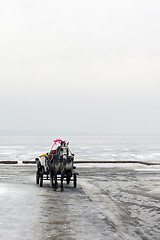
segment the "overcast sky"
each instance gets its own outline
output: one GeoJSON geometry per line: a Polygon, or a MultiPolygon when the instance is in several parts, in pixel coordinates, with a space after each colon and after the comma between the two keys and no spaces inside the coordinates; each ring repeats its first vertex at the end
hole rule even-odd
{"type": "Polygon", "coordinates": [[[110,1],[104,0],[42,0],[6,0],[0,2],[0,107],[1,111],[0,122],[0,132],[11,131],[52,131],[77,134],[82,133],[113,134],[160,134],[160,2],[156,0],[114,0],[110,1]]]}

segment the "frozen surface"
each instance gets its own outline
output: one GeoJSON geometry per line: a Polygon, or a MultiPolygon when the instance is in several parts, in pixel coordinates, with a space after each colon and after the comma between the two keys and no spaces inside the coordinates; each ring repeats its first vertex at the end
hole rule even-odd
{"type": "Polygon", "coordinates": [[[81,166],[77,167],[79,174],[77,188],[73,188],[73,182],[69,185],[64,184],[64,192],[54,192],[49,186],[49,181],[45,182],[42,188],[35,184],[35,177],[36,165],[1,165],[0,184],[0,202],[1,206],[0,225],[0,239],[4,240],[8,239],[13,240],[28,240],[32,239],[37,240],[49,240],[53,239],[58,240],[82,240],[88,240],[92,239],[101,240],[139,239],[148,240],[152,239],[159,240],[160,233],[160,229],[159,225],[160,221],[160,170],[158,166],[151,167],[135,165],[124,165],[120,167],[116,165],[109,165],[101,167],[103,165],[97,165],[89,167],[81,166]]]}
{"type": "MultiPolygon", "coordinates": [[[[111,160],[113,161],[126,160],[154,162],[160,162],[160,136],[142,136],[144,137],[136,136],[118,136],[120,137],[105,136],[97,137],[99,136],[81,137],[76,136],[74,137],[65,137],[60,137],[70,142],[71,149],[75,155],[75,160],[90,160],[94,161],[99,160],[111,160]]],[[[10,137],[0,137],[0,161],[13,160],[20,162],[27,160],[33,160],[40,155],[44,153],[49,151],[53,142],[56,137],[48,136],[30,137],[28,136],[10,137]]]]}

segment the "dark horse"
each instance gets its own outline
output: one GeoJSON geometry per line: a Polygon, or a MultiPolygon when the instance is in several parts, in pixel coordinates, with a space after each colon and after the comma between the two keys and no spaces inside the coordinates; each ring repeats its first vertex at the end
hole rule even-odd
{"type": "Polygon", "coordinates": [[[60,146],[57,148],[49,165],[50,165],[50,184],[56,192],[57,187],[58,189],[57,175],[60,174],[61,176],[61,191],[63,191],[64,190],[63,185],[63,180],[65,176],[66,172],[66,164],[68,156],[68,147],[66,143],[62,141],[60,146]]]}

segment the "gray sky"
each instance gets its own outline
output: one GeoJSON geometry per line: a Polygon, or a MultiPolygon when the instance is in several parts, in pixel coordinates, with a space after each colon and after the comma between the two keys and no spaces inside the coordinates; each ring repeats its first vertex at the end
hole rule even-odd
{"type": "Polygon", "coordinates": [[[61,0],[57,1],[51,0],[5,0],[0,2],[0,107],[1,111],[0,124],[0,132],[6,130],[11,131],[32,130],[51,131],[75,133],[120,134],[160,134],[160,51],[160,2],[156,0],[114,0],[110,1],[102,0],[61,0]]]}

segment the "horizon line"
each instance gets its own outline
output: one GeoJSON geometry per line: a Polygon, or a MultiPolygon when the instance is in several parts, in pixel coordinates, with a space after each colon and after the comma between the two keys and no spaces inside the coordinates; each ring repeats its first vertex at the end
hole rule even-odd
{"type": "Polygon", "coordinates": [[[64,132],[66,131],[58,131],[50,130],[52,131],[46,130],[8,130],[4,129],[6,130],[0,130],[0,136],[50,136],[54,135],[73,136],[160,136],[160,134],[150,133],[118,133],[97,132],[93,132],[81,131],[83,132],[70,131],[64,132]]]}

